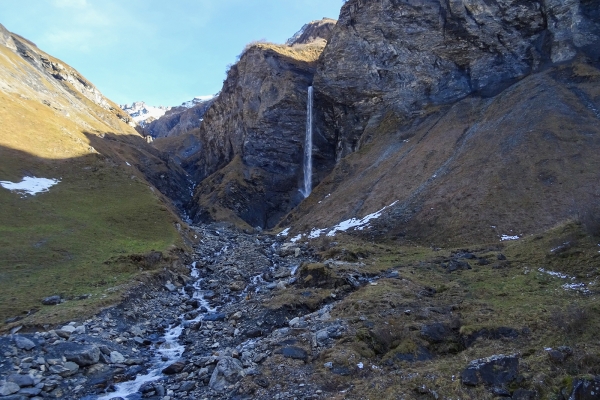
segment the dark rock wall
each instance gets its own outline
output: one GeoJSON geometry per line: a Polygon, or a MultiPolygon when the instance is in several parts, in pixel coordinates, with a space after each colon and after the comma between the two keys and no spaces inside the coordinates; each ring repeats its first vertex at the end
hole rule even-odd
{"type": "Polygon", "coordinates": [[[213,99],[197,104],[190,108],[180,107],[176,107],[170,110],[164,115],[158,119],[151,122],[142,129],[144,134],[152,136],[154,138],[159,138],[177,136],[195,129],[201,125],[204,115],[213,103],[213,99]]]}
{"type": "MultiPolygon", "coordinates": [[[[298,190],[303,178],[302,169],[306,122],[307,89],[312,83],[316,59],[322,48],[304,48],[301,54],[295,54],[291,48],[284,46],[257,45],[247,50],[236,65],[231,67],[220,95],[205,115],[203,124],[193,135],[196,139],[188,143],[198,151],[182,162],[182,166],[191,173],[196,181],[200,182],[191,215],[197,220],[214,219],[212,209],[224,208],[230,210],[251,226],[268,227],[274,226],[281,217],[301,201],[302,197],[298,190]],[[237,197],[232,194],[242,192],[246,193],[237,197]]],[[[317,174],[329,171],[333,165],[333,148],[323,141],[317,147],[321,155],[316,165],[317,174]]]]}
{"type": "Polygon", "coordinates": [[[317,99],[319,132],[327,140],[337,142],[336,156],[338,160],[367,142],[385,114],[391,111],[401,120],[414,118],[430,107],[452,103],[470,94],[495,95],[516,81],[550,64],[570,61],[578,54],[584,54],[594,62],[598,61],[600,49],[598,25],[598,2],[590,0],[543,0],[533,1],[511,0],[375,0],[350,0],[342,8],[339,21],[323,54],[314,80],[317,99]]]}

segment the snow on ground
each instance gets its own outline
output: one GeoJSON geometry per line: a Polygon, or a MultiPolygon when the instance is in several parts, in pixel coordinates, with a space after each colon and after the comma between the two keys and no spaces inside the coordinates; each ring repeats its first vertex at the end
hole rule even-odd
{"type": "Polygon", "coordinates": [[[150,119],[157,119],[163,116],[171,107],[158,106],[158,107],[148,105],[141,101],[139,102],[135,102],[130,105],[127,104],[119,106],[132,117],[134,121],[142,126],[150,119]]]}
{"type": "Polygon", "coordinates": [[[203,96],[198,96],[194,97],[194,99],[185,102],[180,105],[183,107],[190,108],[200,103],[208,101],[214,98],[216,96],[214,95],[205,95],[203,96]]]}
{"type": "MultiPolygon", "coordinates": [[[[346,231],[349,229],[355,229],[362,230],[370,226],[370,221],[380,217],[384,210],[394,205],[399,201],[396,201],[391,204],[379,210],[360,219],[353,218],[343,221],[331,228],[313,228],[309,234],[301,233],[290,240],[293,244],[300,240],[303,236],[307,236],[310,239],[315,239],[319,237],[323,234],[325,234],[329,237],[333,237],[338,232],[346,231]]],[[[288,228],[277,236],[287,236],[290,228],[288,228]],[[282,235],[284,231],[286,234],[282,235]]]]}
{"type": "Polygon", "coordinates": [[[589,294],[592,292],[588,288],[588,286],[594,286],[597,282],[591,282],[588,284],[579,282],[574,282],[576,278],[563,273],[553,271],[542,268],[538,268],[538,271],[545,274],[562,279],[570,280],[572,283],[566,283],[560,286],[565,290],[568,291],[570,290],[579,292],[585,294],[589,294]]]}
{"type": "Polygon", "coordinates": [[[289,233],[290,229],[289,227],[285,229],[278,234],[276,235],[279,237],[287,237],[289,233]]]}
{"type": "Polygon", "coordinates": [[[502,235],[501,237],[501,241],[514,240],[518,240],[520,237],[517,235],[502,235]]]}
{"type": "Polygon", "coordinates": [[[11,191],[22,193],[23,197],[27,195],[35,195],[39,193],[49,191],[49,188],[55,185],[61,181],[58,179],[39,178],[33,177],[24,177],[22,181],[17,183],[12,182],[8,181],[0,181],[0,186],[11,191]]]}

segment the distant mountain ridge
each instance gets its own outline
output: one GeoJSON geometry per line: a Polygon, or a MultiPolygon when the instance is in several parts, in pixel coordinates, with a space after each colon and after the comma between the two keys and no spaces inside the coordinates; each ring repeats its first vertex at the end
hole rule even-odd
{"type": "Polygon", "coordinates": [[[129,104],[121,105],[122,109],[129,114],[138,125],[142,134],[155,138],[173,136],[189,131],[198,127],[202,121],[202,117],[214,99],[214,95],[195,96],[192,100],[183,102],[180,106],[152,106],[148,105],[143,101],[135,102],[130,105],[129,104]]]}

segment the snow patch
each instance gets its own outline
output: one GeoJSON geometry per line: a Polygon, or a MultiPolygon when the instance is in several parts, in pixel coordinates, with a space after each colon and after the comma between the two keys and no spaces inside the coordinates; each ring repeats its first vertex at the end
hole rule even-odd
{"type": "Polygon", "coordinates": [[[290,239],[290,242],[295,243],[301,239],[303,235],[302,234],[298,234],[298,235],[290,239]]]}
{"type": "Polygon", "coordinates": [[[136,123],[143,127],[152,120],[158,119],[164,115],[172,107],[159,106],[157,107],[148,105],[142,101],[138,102],[135,102],[130,105],[126,104],[120,106],[122,110],[128,113],[136,123]]]}
{"type": "Polygon", "coordinates": [[[22,181],[17,183],[12,182],[8,181],[0,181],[0,186],[11,191],[15,191],[21,193],[23,197],[30,195],[35,195],[39,193],[49,191],[49,188],[59,183],[61,181],[58,179],[53,179],[30,177],[24,177],[22,181]]]}
{"type": "Polygon", "coordinates": [[[343,221],[337,225],[332,228],[326,235],[330,237],[335,236],[336,232],[341,231],[345,231],[351,228],[362,230],[370,225],[370,220],[379,218],[384,210],[395,205],[399,201],[394,201],[393,203],[373,213],[366,216],[361,219],[352,218],[348,220],[343,221]]]}
{"type": "Polygon", "coordinates": [[[191,108],[198,104],[212,100],[216,96],[214,95],[205,95],[201,96],[197,96],[193,99],[182,103],[181,106],[187,108],[191,108]]]}
{"type": "Polygon", "coordinates": [[[521,238],[517,235],[502,235],[500,240],[502,241],[513,240],[517,240],[521,238]]]}
{"type": "Polygon", "coordinates": [[[287,237],[289,233],[290,229],[289,227],[285,229],[278,234],[277,233],[277,237],[287,237]]]}

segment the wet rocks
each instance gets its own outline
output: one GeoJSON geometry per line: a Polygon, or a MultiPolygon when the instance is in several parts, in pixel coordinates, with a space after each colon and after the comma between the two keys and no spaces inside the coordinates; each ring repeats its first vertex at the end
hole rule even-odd
{"type": "Polygon", "coordinates": [[[180,361],[173,363],[168,366],[162,370],[163,373],[167,375],[171,375],[179,373],[185,368],[186,364],[180,361]]]}

